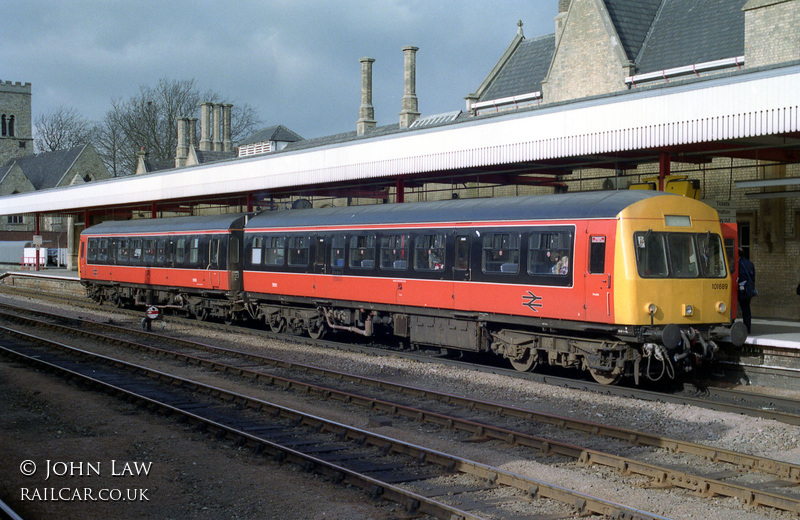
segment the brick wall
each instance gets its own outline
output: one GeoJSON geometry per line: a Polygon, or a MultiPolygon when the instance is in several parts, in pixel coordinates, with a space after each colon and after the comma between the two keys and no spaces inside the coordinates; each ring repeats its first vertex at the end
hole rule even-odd
{"type": "Polygon", "coordinates": [[[0,114],[5,114],[8,119],[12,114],[15,119],[14,124],[15,136],[0,136],[0,165],[5,164],[10,158],[33,154],[31,103],[31,84],[6,81],[0,81],[0,114]],[[20,143],[24,143],[24,147],[20,147],[20,143]]]}
{"type": "Polygon", "coordinates": [[[744,6],[745,14],[745,58],[747,67],[756,67],[781,63],[800,59],[800,0],[751,0],[744,6]]]}

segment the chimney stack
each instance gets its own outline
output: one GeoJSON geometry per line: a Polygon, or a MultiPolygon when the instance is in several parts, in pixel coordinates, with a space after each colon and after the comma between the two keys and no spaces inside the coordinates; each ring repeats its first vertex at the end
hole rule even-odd
{"type": "Polygon", "coordinates": [[[362,65],[361,74],[361,104],[359,110],[359,118],[357,122],[357,135],[363,135],[376,126],[376,121],[374,118],[374,108],[372,104],[372,65],[375,61],[373,58],[365,57],[360,60],[362,65]]]}
{"type": "Polygon", "coordinates": [[[175,160],[175,167],[178,168],[186,165],[188,155],[187,132],[188,122],[188,118],[179,118],[177,121],[177,144],[175,160]]]}
{"type": "Polygon", "coordinates": [[[413,46],[407,46],[402,49],[404,53],[404,94],[402,100],[402,107],[399,122],[401,128],[408,128],[420,115],[418,108],[418,100],[415,92],[416,76],[416,53],[419,49],[413,46]]]}
{"type": "Polygon", "coordinates": [[[212,137],[213,151],[222,151],[222,142],[220,129],[221,127],[221,104],[217,103],[213,103],[212,122],[212,137]]]}
{"type": "Polygon", "coordinates": [[[197,118],[188,118],[188,137],[187,141],[189,149],[197,148],[196,136],[197,134],[197,118]]]}
{"type": "Polygon", "coordinates": [[[571,0],[558,0],[558,14],[555,18],[555,45],[558,46],[561,37],[564,29],[564,26],[571,2],[571,0]]]}
{"type": "Polygon", "coordinates": [[[224,103],[222,106],[222,150],[229,153],[232,149],[231,132],[231,120],[232,104],[228,103],[224,103]]]}
{"type": "Polygon", "coordinates": [[[200,151],[208,151],[212,150],[211,135],[211,103],[207,102],[201,102],[201,130],[200,151]]]}

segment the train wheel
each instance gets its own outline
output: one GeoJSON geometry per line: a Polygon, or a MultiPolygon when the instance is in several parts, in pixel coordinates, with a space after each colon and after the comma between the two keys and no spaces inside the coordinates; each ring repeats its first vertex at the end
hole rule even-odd
{"type": "Polygon", "coordinates": [[[286,323],[285,319],[281,317],[276,314],[272,314],[267,316],[266,320],[267,324],[272,332],[277,333],[281,333],[284,329],[286,323]]]}
{"type": "Polygon", "coordinates": [[[203,308],[202,308],[195,312],[195,318],[200,321],[206,321],[208,318],[208,313],[207,309],[203,308]]]}
{"type": "Polygon", "coordinates": [[[519,359],[509,359],[512,366],[515,370],[522,372],[528,372],[534,370],[538,364],[538,356],[532,354],[530,350],[527,350],[525,355],[519,359]]]}
{"type": "Polygon", "coordinates": [[[621,379],[622,375],[621,373],[617,374],[614,374],[610,372],[601,372],[595,369],[589,369],[590,373],[593,379],[598,383],[604,385],[612,385],[617,383],[621,379]]]}
{"type": "Polygon", "coordinates": [[[322,338],[326,332],[327,328],[324,322],[320,319],[313,320],[309,323],[308,332],[309,336],[313,339],[317,340],[322,338]]]}

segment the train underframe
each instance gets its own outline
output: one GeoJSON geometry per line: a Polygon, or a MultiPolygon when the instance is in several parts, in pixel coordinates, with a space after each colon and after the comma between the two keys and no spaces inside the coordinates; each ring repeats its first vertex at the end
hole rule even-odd
{"type": "Polygon", "coordinates": [[[387,306],[344,301],[313,301],[308,299],[261,294],[246,298],[221,291],[187,291],[173,288],[86,283],[87,295],[94,300],[122,307],[155,305],[182,315],[203,320],[214,319],[230,323],[252,319],[276,333],[285,332],[319,338],[331,331],[344,331],[367,337],[396,337],[411,348],[433,347],[455,352],[487,352],[506,359],[518,371],[531,371],[540,366],[555,366],[586,371],[600,384],[614,384],[624,377],[632,377],[637,385],[643,377],[654,381],[679,378],[692,371],[697,364],[711,361],[718,349],[717,342],[732,332],[721,325],[700,328],[671,325],[664,327],[623,327],[554,320],[395,306],[387,306]]]}

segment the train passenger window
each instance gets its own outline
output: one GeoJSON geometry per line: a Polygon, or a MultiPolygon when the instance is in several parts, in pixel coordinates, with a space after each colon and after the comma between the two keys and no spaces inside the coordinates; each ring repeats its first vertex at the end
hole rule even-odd
{"type": "Polygon", "coordinates": [[[95,238],[88,238],[88,254],[87,259],[90,261],[96,261],[97,257],[98,244],[99,240],[95,238]]]}
{"type": "Polygon", "coordinates": [[[570,271],[570,259],[572,255],[573,234],[572,230],[541,229],[530,232],[528,242],[528,273],[534,275],[567,275],[570,271]]]}
{"type": "Polygon", "coordinates": [[[251,261],[252,265],[260,265],[262,261],[262,251],[263,247],[264,239],[263,237],[254,237],[253,242],[251,253],[251,261]]]}
{"type": "Polygon", "coordinates": [[[190,265],[197,265],[199,262],[199,242],[201,240],[197,237],[191,237],[189,244],[189,255],[188,260],[190,265]]]}
{"type": "Polygon", "coordinates": [[[145,239],[144,242],[144,258],[145,264],[150,265],[154,264],[155,256],[155,239],[145,239]]]}
{"type": "Polygon", "coordinates": [[[108,243],[109,243],[108,239],[100,239],[98,245],[97,258],[98,262],[106,263],[108,259],[108,243]]]}
{"type": "Polygon", "coordinates": [[[349,267],[359,269],[373,269],[375,265],[375,255],[376,235],[371,235],[362,234],[352,236],[350,242],[350,252],[349,267]]]}
{"type": "Polygon", "coordinates": [[[288,266],[307,266],[309,262],[309,248],[311,240],[310,237],[302,236],[294,236],[289,238],[288,266]]]}
{"type": "Polygon", "coordinates": [[[184,238],[179,238],[176,243],[175,258],[176,263],[183,264],[185,259],[185,255],[186,239],[184,238]]]}
{"type": "Polygon", "coordinates": [[[123,263],[127,263],[129,259],[129,238],[121,238],[117,240],[117,251],[116,255],[117,261],[123,263]]]}
{"type": "Polygon", "coordinates": [[[606,236],[590,236],[590,247],[589,272],[593,274],[601,274],[605,272],[606,236]]]}
{"type": "Polygon", "coordinates": [[[220,266],[220,240],[218,237],[214,237],[210,240],[209,247],[209,254],[208,267],[219,268],[220,266]]]}
{"type": "Polygon", "coordinates": [[[384,270],[406,270],[408,266],[408,251],[409,235],[398,234],[381,237],[380,242],[380,267],[384,270]]]}
{"type": "Polygon", "coordinates": [[[156,243],[156,258],[155,260],[157,265],[163,266],[165,264],[166,254],[166,239],[159,239],[156,243]]]}
{"type": "Polygon", "coordinates": [[[333,236],[331,243],[331,266],[335,268],[341,268],[344,266],[345,250],[346,239],[344,235],[333,236]]]}
{"type": "Polygon", "coordinates": [[[446,234],[425,234],[416,237],[414,251],[414,268],[418,271],[435,271],[444,269],[445,259],[446,234]]]}
{"type": "Polygon", "coordinates": [[[268,236],[265,240],[264,264],[270,266],[283,266],[285,262],[285,246],[286,238],[282,236],[268,236]]]}
{"type": "Polygon", "coordinates": [[[727,276],[725,261],[725,254],[726,249],[720,236],[716,234],[706,233],[697,235],[698,248],[700,252],[700,261],[703,275],[707,277],[716,278],[723,278],[727,276]]]}
{"type": "Polygon", "coordinates": [[[143,252],[141,247],[143,247],[141,239],[133,239],[131,249],[132,249],[131,254],[131,258],[132,262],[137,264],[141,262],[143,252]]]}
{"type": "Polygon", "coordinates": [[[489,273],[515,274],[519,272],[520,238],[518,234],[504,233],[486,233],[483,237],[483,250],[482,267],[484,272],[489,273]]]}

